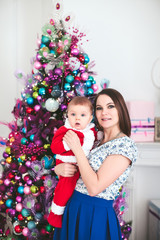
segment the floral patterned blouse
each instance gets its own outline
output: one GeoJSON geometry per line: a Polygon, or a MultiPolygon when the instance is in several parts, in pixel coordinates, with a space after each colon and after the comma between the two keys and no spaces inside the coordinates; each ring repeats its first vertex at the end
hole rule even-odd
{"type": "MultiPolygon", "coordinates": [[[[133,140],[126,136],[119,138],[107,142],[102,145],[95,147],[89,154],[88,157],[89,162],[94,171],[97,172],[100,167],[105,159],[110,155],[116,155],[114,154],[122,155],[126,157],[131,160],[131,163],[121,176],[108,187],[103,191],[97,195],[95,196],[101,198],[108,200],[113,200],[119,195],[119,191],[120,187],[124,184],[127,179],[132,168],[137,158],[137,148],[133,140]]],[[[86,187],[81,177],[78,179],[75,190],[87,195],[89,195],[86,187]]]]}

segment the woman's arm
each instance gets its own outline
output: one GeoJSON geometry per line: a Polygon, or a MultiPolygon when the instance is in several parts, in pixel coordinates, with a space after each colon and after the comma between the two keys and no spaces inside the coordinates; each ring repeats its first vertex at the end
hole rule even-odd
{"type": "Polygon", "coordinates": [[[65,134],[64,139],[75,155],[76,157],[81,176],[87,188],[89,195],[94,196],[100,193],[101,192],[109,186],[124,172],[131,162],[129,159],[121,155],[113,155],[109,156],[105,159],[98,172],[94,172],[94,171],[89,164],[88,160],[85,155],[83,151],[79,142],[79,140],[75,133],[73,131],[69,131],[65,134]]]}

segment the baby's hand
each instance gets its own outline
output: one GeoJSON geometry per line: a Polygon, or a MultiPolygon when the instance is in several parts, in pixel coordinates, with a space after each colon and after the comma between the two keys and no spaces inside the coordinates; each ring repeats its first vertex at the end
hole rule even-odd
{"type": "Polygon", "coordinates": [[[77,135],[74,131],[70,130],[69,129],[65,135],[64,135],[63,139],[67,144],[71,150],[75,153],[76,150],[80,147],[81,147],[80,141],[77,135]]]}
{"type": "Polygon", "coordinates": [[[54,172],[55,170],[55,172],[58,176],[69,177],[73,177],[74,175],[77,171],[77,166],[75,164],[67,163],[61,163],[56,166],[54,172]]]}

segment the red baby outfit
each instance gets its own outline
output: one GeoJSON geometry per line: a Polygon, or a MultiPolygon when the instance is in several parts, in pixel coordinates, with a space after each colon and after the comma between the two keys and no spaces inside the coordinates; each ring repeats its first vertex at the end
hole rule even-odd
{"type": "MultiPolygon", "coordinates": [[[[96,132],[94,128],[95,125],[92,123],[88,124],[88,126],[83,130],[77,130],[71,127],[69,123],[68,119],[66,119],[65,125],[59,128],[56,132],[52,140],[51,147],[52,152],[57,155],[56,156],[56,165],[60,163],[66,163],[64,162],[70,163],[77,164],[76,159],[73,153],[68,146],[63,140],[63,137],[68,130],[73,130],[78,136],[86,157],[92,148],[95,140],[96,134],[96,132]]],[[[79,177],[79,171],[77,171],[75,175],[72,177],[64,177],[60,176],[59,180],[54,192],[54,196],[51,207],[51,210],[48,217],[48,221],[52,226],[61,228],[62,224],[62,218],[66,204],[71,196],[75,188],[76,183],[79,177]]]]}

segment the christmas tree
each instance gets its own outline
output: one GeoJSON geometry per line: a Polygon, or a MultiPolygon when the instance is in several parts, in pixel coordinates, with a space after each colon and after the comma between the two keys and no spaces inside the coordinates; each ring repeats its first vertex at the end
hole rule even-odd
{"type": "MultiPolygon", "coordinates": [[[[16,71],[16,77],[24,81],[25,86],[21,95],[21,99],[17,99],[12,112],[14,117],[14,121],[10,123],[1,123],[7,125],[11,131],[7,139],[1,138],[0,141],[1,146],[6,145],[3,154],[3,158],[0,162],[0,239],[52,239],[53,235],[54,229],[47,221],[49,210],[53,196],[54,190],[58,180],[54,172],[55,158],[50,149],[51,141],[57,129],[62,126],[66,117],[66,113],[67,105],[75,95],[86,96],[93,101],[98,87],[94,78],[95,74],[92,70],[94,63],[82,49],[82,40],[87,36],[74,27],[69,27],[72,20],[72,15],[62,16],[61,2],[56,1],[54,7],[54,12],[53,17],[42,29],[42,34],[40,39],[38,36],[36,55],[33,59],[32,64],[32,70],[30,74],[26,75],[21,71],[16,71]]],[[[104,80],[100,83],[102,87],[107,87],[108,81],[104,80]]]]}

